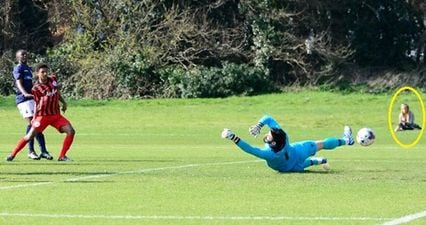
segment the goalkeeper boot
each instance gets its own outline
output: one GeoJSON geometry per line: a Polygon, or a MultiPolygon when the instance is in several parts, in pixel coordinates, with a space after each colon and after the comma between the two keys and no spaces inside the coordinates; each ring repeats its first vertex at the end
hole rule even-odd
{"type": "Polygon", "coordinates": [[[344,127],[343,139],[346,141],[347,145],[353,145],[354,143],[354,138],[352,136],[352,131],[351,127],[347,126],[344,127]]]}
{"type": "Polygon", "coordinates": [[[330,172],[331,168],[328,162],[323,164],[322,165],[323,169],[328,172],[329,170],[330,172]]]}

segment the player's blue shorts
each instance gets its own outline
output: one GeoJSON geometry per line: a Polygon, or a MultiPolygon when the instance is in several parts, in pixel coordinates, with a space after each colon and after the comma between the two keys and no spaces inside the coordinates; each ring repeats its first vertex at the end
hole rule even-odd
{"type": "Polygon", "coordinates": [[[315,141],[303,141],[299,142],[291,143],[290,145],[292,149],[292,156],[289,160],[295,160],[295,165],[292,170],[293,171],[304,171],[304,167],[305,160],[309,158],[310,157],[315,155],[317,151],[317,145],[315,141]]]}

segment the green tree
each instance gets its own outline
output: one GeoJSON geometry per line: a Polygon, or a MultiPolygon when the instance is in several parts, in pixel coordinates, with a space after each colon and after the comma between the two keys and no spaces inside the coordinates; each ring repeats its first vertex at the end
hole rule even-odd
{"type": "Polygon", "coordinates": [[[414,8],[405,1],[401,0],[395,1],[380,0],[360,1],[352,0],[354,1],[348,1],[346,6],[347,12],[345,19],[345,29],[354,49],[356,50],[355,56],[358,63],[362,65],[373,65],[384,66],[401,65],[408,62],[408,53],[415,48],[414,44],[419,40],[425,29],[420,11],[414,8]]]}

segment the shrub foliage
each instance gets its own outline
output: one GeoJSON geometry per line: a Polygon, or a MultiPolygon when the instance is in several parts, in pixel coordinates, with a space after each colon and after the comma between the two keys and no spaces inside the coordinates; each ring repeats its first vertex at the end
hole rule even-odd
{"type": "Polygon", "coordinates": [[[13,51],[23,47],[36,54],[32,62],[46,61],[62,80],[64,94],[78,98],[85,97],[98,99],[111,97],[128,98],[174,97],[179,98],[208,97],[222,97],[232,95],[248,95],[272,91],[283,86],[295,84],[315,85],[339,80],[339,71],[349,65],[399,68],[415,68],[425,65],[426,39],[424,19],[426,15],[426,5],[420,1],[355,0],[337,1],[332,0],[318,1],[305,0],[295,1],[269,0],[201,0],[179,1],[151,0],[147,1],[117,0],[52,1],[44,0],[33,1],[29,0],[21,1],[3,0],[0,10],[1,46],[0,94],[10,94],[12,90],[10,73],[13,51]],[[24,3],[31,6],[21,10],[24,3]]]}

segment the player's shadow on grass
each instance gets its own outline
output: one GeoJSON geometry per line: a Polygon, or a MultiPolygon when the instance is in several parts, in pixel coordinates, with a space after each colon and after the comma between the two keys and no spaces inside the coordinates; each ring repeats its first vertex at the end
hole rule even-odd
{"type": "MultiPolygon", "coordinates": [[[[292,173],[299,174],[338,174],[342,172],[334,170],[328,171],[312,170],[306,170],[302,172],[294,172],[292,173]]],[[[284,173],[282,174],[286,174],[288,173],[284,173]]]]}

